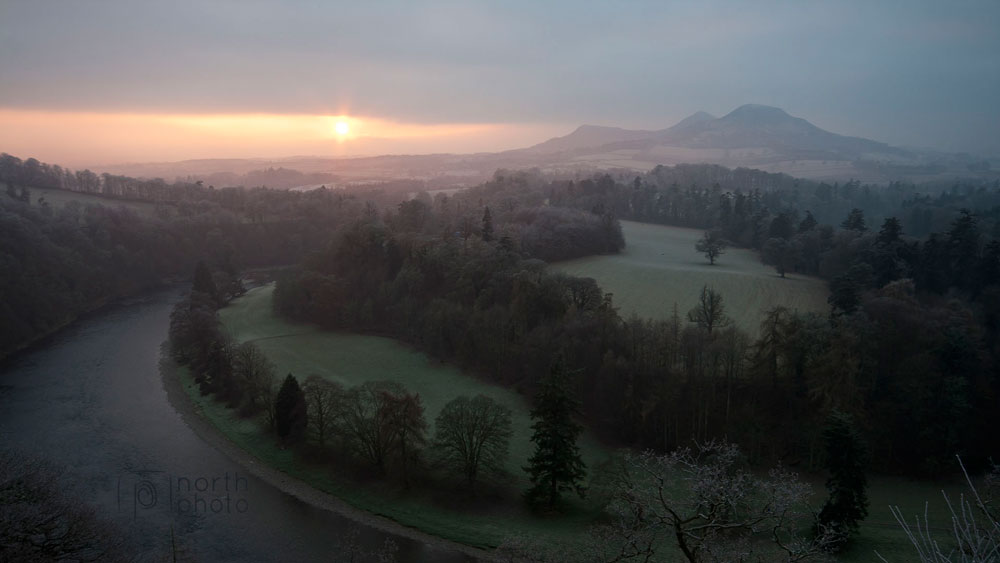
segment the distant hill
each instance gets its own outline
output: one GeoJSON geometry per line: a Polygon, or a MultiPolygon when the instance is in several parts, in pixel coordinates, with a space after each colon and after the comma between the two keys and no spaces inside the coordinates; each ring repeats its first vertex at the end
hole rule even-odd
{"type": "Polygon", "coordinates": [[[730,149],[762,147],[801,157],[815,157],[853,160],[870,153],[882,153],[900,156],[911,156],[909,152],[867,139],[840,135],[823,130],[804,119],[792,116],[778,108],[748,103],[717,119],[702,119],[684,127],[675,126],[665,131],[656,141],[662,144],[697,148],[730,149]]]}
{"type": "Polygon", "coordinates": [[[707,122],[713,121],[717,118],[703,111],[699,111],[682,120],[673,126],[666,130],[673,133],[678,133],[700,127],[703,124],[707,122]]]}
{"type": "Polygon", "coordinates": [[[596,147],[627,141],[647,139],[653,137],[656,131],[629,130],[615,127],[608,127],[589,125],[582,125],[570,134],[562,137],[557,137],[523,150],[527,152],[539,154],[549,154],[596,147]]]}
{"type": "Polygon", "coordinates": [[[754,104],[746,104],[719,119],[701,110],[668,128],[657,131],[630,130],[606,127],[582,126],[569,135],[549,140],[526,150],[537,153],[575,152],[578,156],[585,149],[602,153],[619,150],[648,150],[658,147],[679,147],[695,149],[766,149],[778,156],[786,156],[792,159],[855,160],[870,154],[882,154],[897,157],[912,157],[910,152],[871,140],[840,135],[826,131],[801,118],[791,116],[780,108],[754,104]]]}
{"type": "Polygon", "coordinates": [[[877,182],[903,179],[917,181],[975,175],[997,177],[986,160],[967,155],[898,148],[872,140],[833,133],[775,107],[748,103],[718,118],[700,110],[668,128],[657,130],[637,130],[584,124],[568,134],[525,148],[495,153],[459,154],[401,155],[344,158],[294,157],[279,159],[214,159],[166,163],[151,163],[98,167],[94,169],[142,177],[187,177],[222,180],[221,172],[243,176],[239,178],[224,177],[229,182],[263,182],[253,172],[282,167],[282,183],[267,177],[268,185],[287,187],[300,181],[306,186],[329,181],[334,185],[405,180],[419,180],[428,189],[442,189],[475,184],[490,178],[497,169],[537,168],[546,172],[573,176],[599,170],[617,169],[637,172],[649,170],[659,164],[704,163],[760,169],[808,179],[877,182]],[[298,171],[311,177],[297,178],[298,171]]]}

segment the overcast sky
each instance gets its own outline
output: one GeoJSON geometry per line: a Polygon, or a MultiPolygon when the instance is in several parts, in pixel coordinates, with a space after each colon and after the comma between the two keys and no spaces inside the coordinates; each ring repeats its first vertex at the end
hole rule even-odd
{"type": "MultiPolygon", "coordinates": [[[[384,121],[376,136],[392,138],[392,123],[410,126],[477,125],[475,143],[467,132],[432,146],[440,150],[495,150],[530,144],[585,123],[652,129],[665,127],[700,109],[719,116],[747,102],[774,105],[829,130],[897,144],[1000,154],[1000,1],[723,2],[589,2],[585,0],[477,3],[471,2],[322,2],[98,1],[0,0],[0,113],[0,151],[22,148],[17,140],[36,119],[35,137],[49,137],[54,120],[72,126],[82,113],[117,116],[290,114],[298,116],[349,115],[384,121]],[[492,142],[483,132],[503,130],[492,142]]],[[[255,145],[275,156],[299,153],[310,145],[255,145]]],[[[114,151],[124,132],[102,145],[107,157],[138,158],[136,154],[114,151]]],[[[419,135],[389,149],[420,153],[419,135]]],[[[73,135],[62,144],[84,142],[73,135]]]]}

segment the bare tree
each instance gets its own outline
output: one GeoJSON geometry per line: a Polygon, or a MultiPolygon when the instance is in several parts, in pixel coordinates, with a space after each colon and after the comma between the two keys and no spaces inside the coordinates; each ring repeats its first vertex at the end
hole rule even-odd
{"type": "Polygon", "coordinates": [[[722,295],[706,284],[702,289],[698,304],[688,312],[688,321],[695,323],[710,334],[717,328],[724,328],[730,325],[732,321],[725,313],[722,295]]]}
{"type": "Polygon", "coordinates": [[[436,419],[436,430],[434,445],[441,461],[451,467],[459,469],[464,476],[469,487],[474,489],[481,470],[500,472],[507,458],[511,434],[511,410],[482,394],[470,399],[463,395],[446,404],[436,419]]]}
{"type": "Polygon", "coordinates": [[[669,539],[689,562],[756,561],[760,560],[793,562],[828,558],[825,551],[830,535],[822,532],[817,539],[808,539],[797,534],[803,519],[809,517],[806,501],[811,489],[789,471],[779,468],[763,479],[738,466],[739,451],[737,446],[722,442],[711,442],[695,449],[685,448],[667,455],[648,453],[627,456],[608,508],[614,522],[597,528],[591,536],[593,559],[603,561],[652,560],[669,539]],[[759,542],[763,537],[770,540],[766,545],[759,542]]]}
{"type": "Polygon", "coordinates": [[[267,408],[272,405],[275,391],[275,368],[262,351],[253,342],[245,342],[236,349],[234,364],[234,376],[241,384],[247,396],[251,411],[255,411],[260,408],[267,408]]]}
{"type": "Polygon", "coordinates": [[[402,480],[405,487],[409,485],[410,469],[414,462],[418,461],[420,451],[426,443],[427,422],[424,416],[424,409],[419,393],[414,393],[383,391],[382,408],[384,412],[379,415],[384,422],[391,437],[391,450],[399,464],[402,480]]]}
{"type": "Polygon", "coordinates": [[[390,381],[369,381],[348,391],[343,415],[341,419],[341,426],[348,444],[355,453],[375,466],[380,472],[384,472],[394,437],[387,420],[388,410],[385,405],[390,397],[405,394],[405,389],[398,383],[390,381]]]}
{"type": "Polygon", "coordinates": [[[62,493],[59,478],[61,471],[50,463],[5,450],[0,456],[0,561],[52,561],[115,562],[136,561],[137,557],[129,551],[123,534],[111,524],[98,518],[92,510],[77,499],[62,493]]]}
{"type": "MultiPolygon", "coordinates": [[[[909,524],[898,505],[889,508],[916,551],[917,560],[921,563],[1000,563],[1000,516],[994,503],[994,495],[1000,483],[1000,466],[995,466],[984,482],[985,494],[981,496],[959,457],[958,461],[970,490],[969,498],[961,496],[956,504],[942,490],[942,494],[951,514],[952,527],[950,541],[943,544],[932,534],[926,504],[923,523],[918,515],[913,526],[909,524]]],[[[889,561],[876,551],[876,555],[885,563],[889,561]]]]}
{"type": "Polygon", "coordinates": [[[309,375],[306,380],[303,387],[308,407],[308,433],[310,438],[314,440],[320,448],[325,448],[329,440],[336,431],[338,418],[342,415],[346,405],[346,393],[343,387],[339,383],[328,380],[318,375],[309,375]]]}

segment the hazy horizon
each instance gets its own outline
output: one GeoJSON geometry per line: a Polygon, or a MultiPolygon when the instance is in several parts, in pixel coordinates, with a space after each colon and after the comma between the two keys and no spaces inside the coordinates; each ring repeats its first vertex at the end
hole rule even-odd
{"type": "Polygon", "coordinates": [[[293,9],[268,3],[184,2],[168,4],[109,2],[6,2],[0,8],[0,151],[74,166],[210,158],[280,158],[295,155],[327,156],[489,152],[524,147],[564,134],[584,123],[638,129],[662,129],[699,110],[720,116],[747,102],[776,106],[832,132],[906,146],[1000,155],[1000,36],[994,32],[1000,11],[996,2],[966,2],[960,6],[923,2],[752,4],[720,2],[663,6],[652,1],[611,4],[452,3],[300,4],[293,9]],[[348,133],[335,132],[339,121],[349,126],[348,133]]]}

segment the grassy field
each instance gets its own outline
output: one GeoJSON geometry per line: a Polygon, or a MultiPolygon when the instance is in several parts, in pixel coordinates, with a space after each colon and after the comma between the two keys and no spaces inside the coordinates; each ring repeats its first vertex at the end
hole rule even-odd
{"type": "MultiPolygon", "coordinates": [[[[277,366],[279,374],[291,372],[302,378],[314,373],[350,385],[376,379],[393,379],[420,393],[433,431],[433,420],[443,404],[458,394],[486,393],[513,410],[515,429],[508,469],[515,477],[515,485],[521,489],[527,483],[521,468],[531,451],[528,408],[523,399],[511,391],[479,381],[393,340],[379,337],[323,331],[313,326],[290,323],[273,315],[271,308],[271,285],[252,290],[219,313],[227,330],[240,341],[254,341],[277,366]]],[[[510,534],[547,537],[554,541],[572,543],[595,514],[582,502],[567,517],[546,519],[533,516],[518,504],[455,509],[446,500],[429,493],[401,493],[376,483],[362,485],[329,469],[303,463],[293,452],[280,448],[272,436],[262,432],[256,422],[240,419],[223,406],[199,394],[189,378],[184,385],[202,414],[234,442],[264,462],[336,496],[357,507],[444,538],[479,547],[493,547],[510,534]]],[[[913,560],[912,549],[890,514],[887,506],[900,505],[907,516],[922,515],[927,501],[932,524],[946,540],[950,517],[940,492],[945,489],[955,498],[964,491],[960,484],[936,484],[876,476],[870,483],[870,515],[851,549],[837,558],[849,562],[877,561],[875,549],[893,563],[913,560]]],[[[580,444],[590,468],[606,457],[607,451],[589,437],[580,444]]],[[[817,509],[826,497],[821,477],[812,478],[817,509]]],[[[663,560],[679,560],[673,552],[663,560]]]]}
{"type": "Polygon", "coordinates": [[[102,197],[97,195],[76,192],[65,190],[45,188],[29,188],[31,196],[31,205],[38,205],[38,201],[42,196],[53,208],[59,208],[72,201],[77,201],[81,206],[92,205],[99,205],[115,208],[120,206],[125,207],[143,215],[152,216],[155,211],[155,204],[147,202],[128,201],[102,197]]]}
{"type": "Polygon", "coordinates": [[[590,257],[551,264],[553,269],[577,276],[594,278],[604,291],[613,293],[615,303],[623,317],[635,313],[641,316],[659,319],[670,318],[675,302],[682,317],[696,304],[703,285],[711,285],[723,295],[727,313],[739,327],[753,334],[757,333],[762,312],[780,304],[801,311],[827,312],[829,308],[826,300],[829,293],[825,282],[819,279],[792,274],[783,279],[771,267],[763,265],[754,251],[730,248],[712,265],[694,249],[695,243],[704,233],[700,230],[621,221],[627,247],[619,254],[590,257]]]}
{"type": "MultiPolygon", "coordinates": [[[[507,467],[517,489],[525,489],[528,483],[526,475],[521,469],[532,452],[529,407],[521,396],[509,390],[463,374],[455,368],[436,361],[394,340],[382,337],[323,331],[312,326],[289,323],[273,315],[271,305],[272,286],[264,286],[251,291],[219,312],[225,329],[238,340],[255,342],[276,366],[279,376],[291,372],[301,380],[314,373],[349,386],[372,380],[395,380],[421,395],[432,435],[435,417],[445,403],[460,395],[486,394],[510,408],[513,414],[513,434],[507,467]]],[[[272,436],[262,434],[255,423],[237,418],[222,406],[191,392],[202,411],[213,423],[236,443],[267,463],[337,496],[355,506],[445,538],[480,547],[495,546],[509,534],[538,533],[566,538],[582,531],[593,514],[586,504],[580,502],[566,519],[540,519],[526,512],[520,505],[457,511],[438,506],[434,500],[418,494],[402,496],[387,493],[385,486],[366,487],[299,462],[290,451],[279,449],[272,436]]],[[[593,467],[608,457],[609,452],[588,435],[581,439],[581,450],[588,467],[593,467]]]]}

